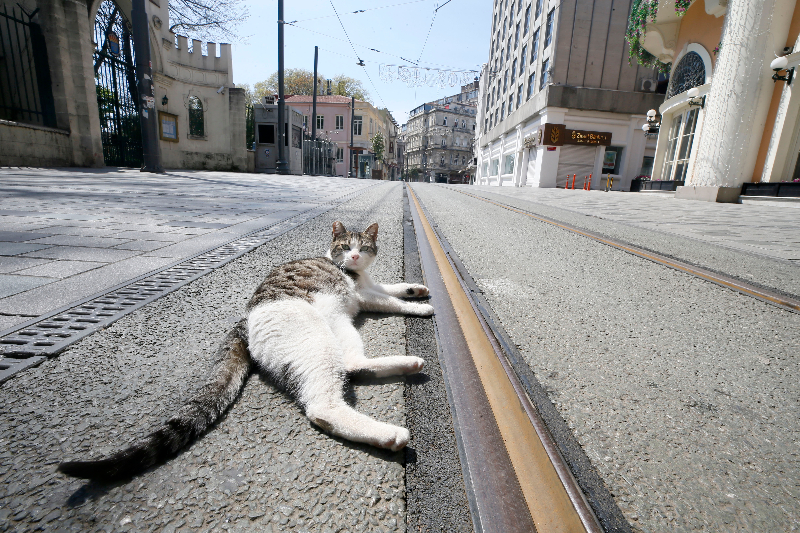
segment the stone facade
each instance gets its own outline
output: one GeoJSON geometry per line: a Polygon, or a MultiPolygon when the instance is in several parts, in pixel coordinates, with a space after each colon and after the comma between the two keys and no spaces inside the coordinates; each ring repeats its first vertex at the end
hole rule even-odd
{"type": "Polygon", "coordinates": [[[419,106],[411,112],[403,134],[405,166],[407,171],[416,170],[417,179],[421,181],[447,183],[460,183],[469,182],[468,170],[473,158],[473,145],[476,128],[477,98],[477,84],[470,84],[462,87],[461,93],[419,106]]]}
{"type": "Polygon", "coordinates": [[[736,201],[743,184],[750,182],[775,182],[800,180],[800,121],[800,98],[793,89],[796,82],[774,81],[770,65],[777,57],[785,56],[786,64],[780,75],[800,66],[800,11],[794,0],[696,0],[682,17],[676,16],[672,2],[661,0],[657,20],[647,22],[644,47],[663,61],[672,63],[671,87],[666,100],[659,104],[660,126],[653,176],[662,179],[676,179],[678,164],[682,165],[684,186],[677,189],[676,197],[712,201],[736,201]],[[676,139],[687,140],[685,150],[675,152],[676,139]],[[691,99],[687,92],[695,88],[698,96],[691,99]]]}
{"type": "MultiPolygon", "coordinates": [[[[218,57],[216,44],[193,41],[190,51],[186,38],[170,33],[166,0],[162,0],[159,5],[151,1],[146,2],[150,29],[156,110],[174,118],[177,124],[177,139],[159,141],[163,167],[245,171],[246,165],[244,91],[233,84],[230,45],[220,44],[218,57]],[[189,120],[189,98],[196,98],[202,108],[202,134],[190,135],[189,120]],[[161,104],[166,95],[167,105],[161,104]],[[203,56],[202,47],[208,50],[203,56]]],[[[0,119],[0,166],[75,166],[104,167],[103,149],[92,56],[96,45],[93,41],[94,19],[102,0],[27,0],[22,4],[28,12],[40,9],[33,21],[39,24],[45,37],[55,112],[55,124],[49,126],[0,119]]],[[[131,6],[129,2],[119,2],[119,10],[129,21],[131,6]]]]}
{"type": "Polygon", "coordinates": [[[618,188],[627,189],[634,177],[647,170],[655,151],[655,143],[644,138],[640,128],[646,122],[646,112],[664,99],[655,93],[658,78],[652,70],[628,65],[628,47],[624,37],[631,2],[606,0],[513,0],[495,3],[489,60],[482,69],[478,110],[477,155],[477,184],[552,187],[565,185],[567,173],[591,175],[593,188],[603,188],[608,172],[606,151],[617,158],[612,173],[618,188]],[[611,146],[548,146],[523,142],[549,123],[561,125],[572,130],[612,133],[611,146]]]}

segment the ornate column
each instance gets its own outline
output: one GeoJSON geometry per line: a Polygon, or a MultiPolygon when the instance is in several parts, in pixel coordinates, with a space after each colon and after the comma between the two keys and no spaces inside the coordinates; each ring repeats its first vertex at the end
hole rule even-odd
{"type": "Polygon", "coordinates": [[[730,0],[728,7],[721,46],[710,91],[705,101],[703,133],[698,141],[695,165],[686,187],[679,188],[676,197],[712,201],[736,201],[742,183],[751,180],[760,143],[760,135],[752,133],[763,131],[773,88],[772,72],[769,66],[771,61],[784,47],[796,0],[730,0]]]}

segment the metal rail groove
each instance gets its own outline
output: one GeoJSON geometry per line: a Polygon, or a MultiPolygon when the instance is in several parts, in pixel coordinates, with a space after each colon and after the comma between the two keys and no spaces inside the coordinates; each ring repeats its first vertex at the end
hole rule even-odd
{"type": "MultiPolygon", "coordinates": [[[[446,241],[437,231],[409,185],[410,196],[416,208],[414,216],[418,239],[426,244],[420,247],[426,282],[447,293],[448,305],[443,305],[442,297],[432,292],[432,298],[439,298],[436,320],[448,322],[453,331],[447,332],[447,337],[456,337],[455,341],[443,338],[438,341],[450,346],[452,361],[461,367],[474,365],[482,391],[471,390],[466,396],[481,395],[491,407],[489,417],[494,423],[477,432],[485,435],[466,436],[466,447],[475,450],[486,449],[485,438],[494,428],[507,456],[507,467],[511,472],[510,479],[502,470],[502,456],[489,473],[477,466],[475,451],[469,469],[475,489],[482,531],[530,531],[580,531],[598,532],[602,530],[551,435],[502,348],[503,341],[481,311],[481,307],[472,294],[471,279],[460,272],[463,267],[456,263],[448,252],[446,241]],[[528,517],[503,496],[504,490],[521,493],[527,507],[528,517]],[[487,476],[505,476],[502,483],[485,480],[487,476]],[[517,513],[511,526],[505,514],[517,513]],[[505,509],[491,509],[492,504],[509,507],[505,509]],[[516,489],[507,483],[516,483],[516,489]]],[[[473,385],[467,377],[463,385],[473,385]]]]}
{"type": "Polygon", "coordinates": [[[201,277],[273,239],[357,196],[374,186],[370,185],[279,221],[269,226],[251,232],[212,249],[135,278],[115,287],[17,326],[0,337],[0,384],[18,373],[58,354],[70,345],[149,303],[201,277]]]}
{"type": "Polygon", "coordinates": [[[800,313],[800,299],[767,289],[731,276],[693,265],[689,263],[665,256],[656,252],[640,247],[597,233],[582,229],[576,226],[530,212],[507,204],[455,189],[449,189],[467,196],[566,230],[631,254],[694,276],[757,299],[794,313],[800,313]]]}

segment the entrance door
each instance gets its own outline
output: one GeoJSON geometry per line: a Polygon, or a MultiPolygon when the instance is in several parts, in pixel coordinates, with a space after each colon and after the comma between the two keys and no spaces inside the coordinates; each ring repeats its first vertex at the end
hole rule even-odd
{"type": "Polygon", "coordinates": [[[669,130],[667,149],[661,181],[676,181],[685,182],[692,150],[693,140],[699,109],[692,109],[674,118],[669,130]]]}
{"type": "Polygon", "coordinates": [[[96,47],[93,57],[97,99],[99,109],[100,123],[105,164],[109,166],[142,167],[142,145],[134,62],[134,53],[131,35],[131,26],[113,0],[104,0],[96,14],[94,36],[96,47]]]}

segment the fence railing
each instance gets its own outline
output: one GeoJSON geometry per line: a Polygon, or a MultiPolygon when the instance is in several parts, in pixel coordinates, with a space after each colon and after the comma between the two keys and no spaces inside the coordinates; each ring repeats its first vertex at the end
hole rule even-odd
{"type": "Polygon", "coordinates": [[[38,9],[29,14],[21,7],[8,6],[4,4],[0,6],[0,119],[52,127],[56,126],[54,101],[44,35],[39,25],[31,20],[36,16],[38,9]]]}
{"type": "Polygon", "coordinates": [[[326,140],[313,140],[308,136],[304,135],[303,144],[303,173],[309,175],[320,175],[333,176],[335,172],[337,145],[335,142],[326,140]]]}

